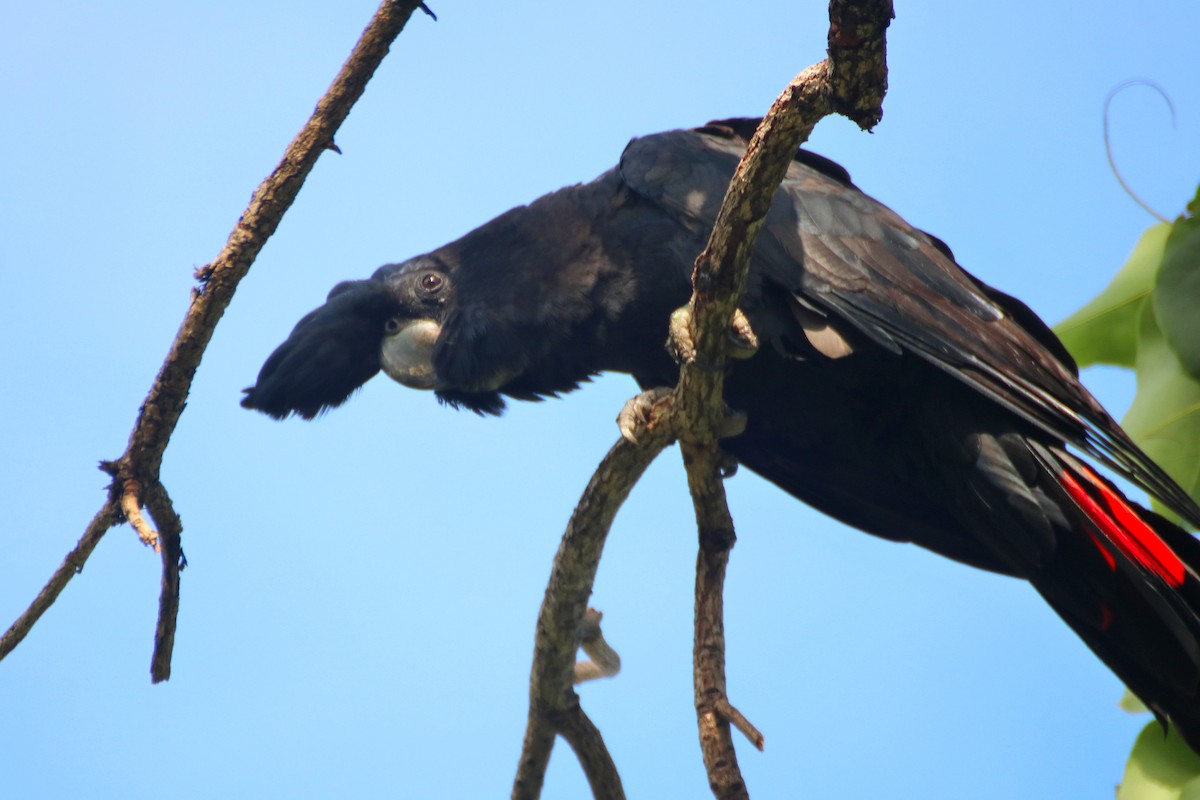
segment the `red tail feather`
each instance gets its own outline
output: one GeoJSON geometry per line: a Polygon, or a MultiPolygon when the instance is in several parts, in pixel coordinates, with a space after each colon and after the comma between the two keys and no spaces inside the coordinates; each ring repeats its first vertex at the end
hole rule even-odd
{"type": "MultiPolygon", "coordinates": [[[[1080,508],[1114,546],[1125,556],[1159,577],[1172,587],[1180,587],[1185,580],[1186,568],[1183,562],[1153,529],[1140,518],[1128,502],[1089,469],[1080,463],[1079,472],[1107,507],[1107,512],[1090,492],[1065,469],[1059,476],[1061,484],[1080,508]]],[[[1111,567],[1116,568],[1111,554],[1101,547],[1111,567]]]]}

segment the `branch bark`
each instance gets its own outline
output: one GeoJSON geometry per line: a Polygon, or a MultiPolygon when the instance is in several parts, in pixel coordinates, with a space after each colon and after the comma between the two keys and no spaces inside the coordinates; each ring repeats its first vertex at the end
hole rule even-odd
{"type": "Polygon", "coordinates": [[[737,311],[759,230],[796,149],[822,117],[835,112],[844,113],[867,130],[881,119],[886,82],[885,32],[894,14],[890,0],[833,0],[830,5],[829,58],[802,71],[775,101],[751,139],[729,187],[708,244],[697,260],[687,317],[692,363],[684,363],[673,399],[689,418],[708,422],[678,431],[698,524],[700,544],[697,565],[694,654],[694,690],[701,748],[713,795],[721,799],[749,797],[739,768],[729,726],[732,721],[761,750],[762,736],[729,701],[726,692],[723,609],[723,582],[728,558],[736,536],[720,479],[718,442],[721,420],[729,418],[722,399],[725,364],[729,356],[731,340],[748,339],[737,311]]]}
{"type": "Polygon", "coordinates": [[[598,732],[584,715],[573,687],[575,658],[585,614],[606,537],[618,509],[651,463],[670,441],[663,432],[643,437],[637,444],[622,439],[615,444],[594,473],[569,522],[557,552],[539,614],[530,683],[530,707],[525,737],[512,792],[513,800],[532,800],[539,796],[556,735],[562,734],[574,748],[596,797],[624,798],[619,776],[598,732]]]}
{"type": "Polygon", "coordinates": [[[322,151],[335,148],[333,137],[415,9],[429,11],[418,0],[384,0],[307,123],[288,146],[281,161],[259,186],[216,259],[196,271],[197,286],[192,290],[190,306],[167,356],[139,412],[123,456],[100,465],[112,478],[107,498],[79,541],[33,602],[0,639],[0,660],[15,648],[84,564],[107,529],[129,520],[141,538],[163,554],[162,587],[151,672],[153,682],[169,679],[179,597],[179,571],[184,563],[180,539],[183,527],[159,476],[163,456],[183,409],[197,369],[217,324],[245,274],[295,198],[322,151]],[[139,512],[145,506],[158,529],[156,534],[139,512]]]}
{"type": "MultiPolygon", "coordinates": [[[[693,656],[694,694],[702,756],[714,796],[723,800],[749,797],[748,792],[740,772],[729,726],[733,714],[727,697],[725,671],[725,642],[723,618],[723,584],[730,552],[736,537],[722,482],[718,474],[717,447],[682,440],[680,446],[696,511],[700,542],[696,571],[693,656]]],[[[761,748],[761,735],[756,743],[761,748]]]]}
{"type": "MultiPolygon", "coordinates": [[[[695,695],[702,750],[712,790],[718,798],[748,797],[728,727],[732,721],[760,748],[762,736],[727,700],[724,668],[723,581],[729,552],[736,538],[719,475],[721,459],[717,439],[737,432],[737,420],[723,402],[724,365],[731,356],[744,357],[754,346],[753,334],[737,310],[759,229],[799,144],[821,118],[837,111],[869,129],[882,117],[881,103],[886,89],[885,31],[894,15],[890,0],[831,0],[828,59],[804,70],[779,96],[753,136],[731,182],[707,246],[697,259],[693,278],[693,294],[685,312],[672,318],[672,349],[682,356],[680,380],[674,392],[643,394],[644,413],[621,413],[625,441],[617,443],[590,483],[560,545],[539,617],[532,674],[529,722],[512,797],[537,798],[556,732],[567,736],[562,715],[582,714],[569,680],[584,611],[611,518],[643,470],[669,440],[680,439],[700,533],[696,591],[695,695]],[[638,468],[622,480],[612,474],[623,451],[638,468]],[[600,503],[606,511],[592,520],[583,511],[600,503]],[[621,491],[602,492],[607,484],[620,485],[621,491]]],[[[571,738],[597,797],[623,797],[615,771],[597,732],[581,747],[571,738]],[[601,784],[594,778],[594,761],[604,761],[601,784]]]]}

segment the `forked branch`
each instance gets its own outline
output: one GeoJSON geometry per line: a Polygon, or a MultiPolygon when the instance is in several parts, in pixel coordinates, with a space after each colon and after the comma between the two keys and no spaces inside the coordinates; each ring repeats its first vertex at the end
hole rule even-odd
{"type": "MultiPolygon", "coordinates": [[[[524,748],[513,793],[514,798],[532,798],[538,795],[555,735],[566,731],[559,721],[582,714],[569,680],[583,616],[609,523],[638,476],[669,440],[680,439],[700,529],[701,550],[698,558],[695,663],[697,711],[705,762],[716,797],[748,797],[728,730],[731,720],[760,747],[762,737],[725,697],[722,591],[725,565],[735,537],[719,476],[718,438],[736,430],[736,419],[723,404],[723,366],[730,354],[744,355],[752,335],[735,317],[758,231],[796,150],[823,116],[841,112],[868,129],[879,121],[886,84],[885,32],[893,16],[891,0],[833,0],[830,5],[829,58],[803,71],[778,98],[755,133],[732,180],[707,247],[697,260],[690,303],[672,324],[675,352],[685,354],[675,391],[643,396],[638,413],[621,413],[623,440],[612,449],[585,491],[558,552],[538,622],[529,717],[524,748]],[[612,474],[621,459],[639,466],[622,481],[612,474]],[[606,491],[603,487],[616,480],[622,491],[606,491]],[[585,514],[602,502],[604,515],[585,514]]],[[[582,753],[574,736],[571,740],[597,797],[622,797],[617,774],[597,732],[582,745],[596,750],[582,753]],[[604,762],[600,784],[589,764],[604,762]]]]}
{"type": "Polygon", "coordinates": [[[17,646],[87,560],[102,536],[112,527],[128,520],[143,541],[161,552],[163,560],[162,586],[151,671],[154,682],[168,679],[178,611],[179,572],[184,562],[180,544],[181,522],[159,477],[163,456],[183,409],[196,371],[216,327],[238,285],[288,209],[323,150],[332,148],[334,135],[415,9],[426,7],[417,0],[384,0],[330,87],[273,172],[260,184],[217,258],[195,272],[198,284],[192,291],[190,306],[167,356],[139,412],[125,452],[118,460],[102,462],[101,468],[113,478],[107,498],[74,550],[68,555],[33,602],[0,639],[0,660],[17,646]],[[142,507],[148,510],[158,531],[141,514],[142,507]]]}

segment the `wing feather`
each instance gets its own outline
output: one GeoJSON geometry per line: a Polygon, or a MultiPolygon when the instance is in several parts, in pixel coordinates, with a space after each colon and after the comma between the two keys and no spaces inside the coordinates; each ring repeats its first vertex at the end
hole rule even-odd
{"type": "MultiPolygon", "coordinates": [[[[1046,327],[1026,308],[972,277],[956,263],[945,246],[851,184],[844,172],[820,168],[821,162],[806,159],[793,161],[765,223],[750,280],[785,287],[797,303],[815,305],[839,318],[888,351],[910,353],[966,383],[981,394],[1057,438],[1073,444],[1154,495],[1196,525],[1200,525],[1200,508],[1127,436],[1079,382],[1075,367],[1046,327]]],[[[634,192],[658,205],[693,229],[710,229],[746,141],[715,122],[699,131],[676,131],[632,141],[621,158],[621,177],[634,192]]]]}

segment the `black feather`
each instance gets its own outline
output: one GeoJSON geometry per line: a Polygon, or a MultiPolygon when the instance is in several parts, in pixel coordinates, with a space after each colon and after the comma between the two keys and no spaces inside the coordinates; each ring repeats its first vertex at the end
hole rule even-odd
{"type": "Polygon", "coordinates": [[[263,366],[254,385],[244,390],[243,407],[262,411],[278,420],[294,414],[310,420],[329,409],[340,405],[380,370],[379,349],[385,322],[395,311],[396,303],[381,281],[367,280],[339,284],[331,293],[326,304],[303,317],[286,340],[269,357],[263,366]]]}
{"type": "MultiPolygon", "coordinates": [[[[764,347],[729,367],[725,399],[748,418],[745,433],[722,444],[740,462],[806,503],[874,535],[919,545],[971,565],[1027,579],[1095,652],[1156,711],[1169,717],[1192,743],[1200,742],[1200,548],[1188,533],[1132,502],[1070,451],[1083,452],[1163,501],[1194,525],[1200,525],[1200,507],[1139,449],[1078,381],[1076,364],[1048,327],[1022,302],[973,278],[956,263],[950,248],[856,188],[844,168],[802,149],[791,164],[757,242],[742,306],[764,347]],[[807,337],[815,324],[840,346],[819,348],[807,337]]],[[[669,313],[688,300],[693,262],[706,243],[731,175],[758,120],[729,119],[630,141],[615,169],[517,208],[425,256],[381,269],[372,280],[338,285],[324,307],[304,318],[266,364],[242,404],[276,416],[312,416],[340,403],[378,370],[383,324],[393,316],[435,319],[441,329],[432,356],[436,395],[444,404],[499,415],[505,400],[553,397],[606,370],[629,372],[645,387],[674,384],[678,370],[664,350],[669,313]],[[412,278],[434,269],[447,288],[424,302],[412,278]]]]}

